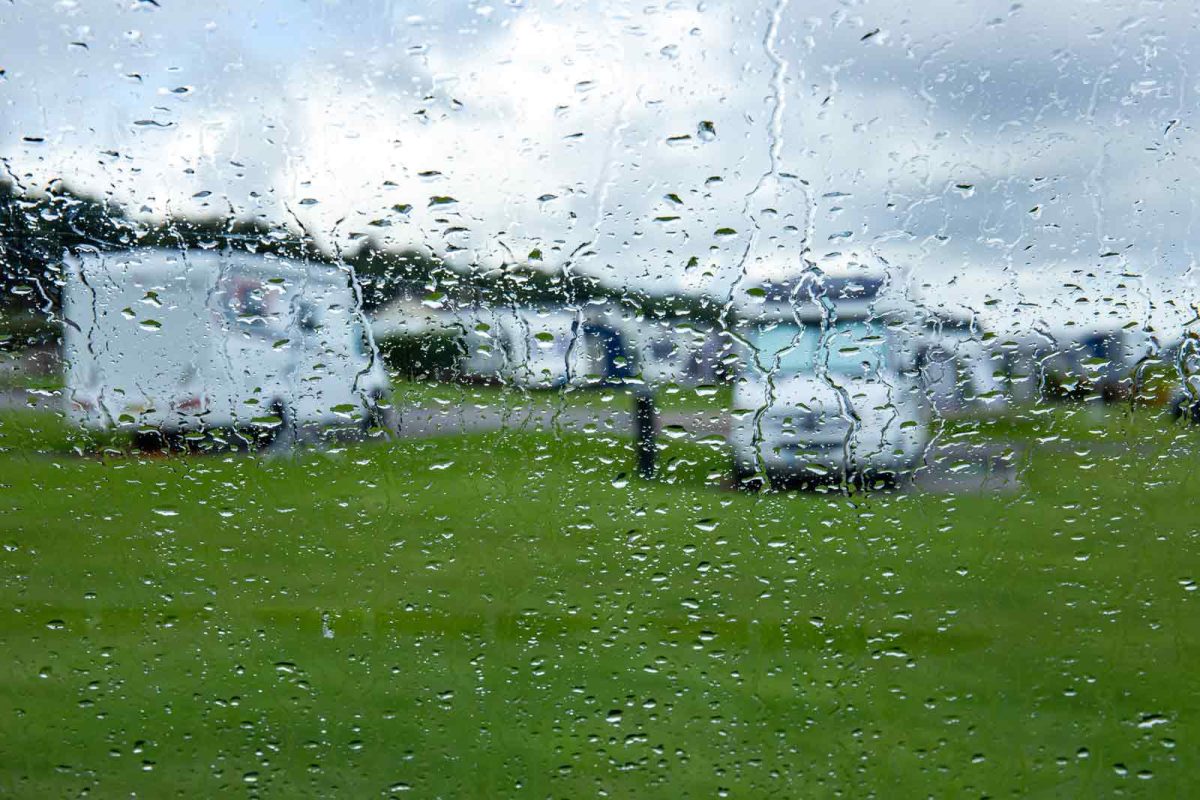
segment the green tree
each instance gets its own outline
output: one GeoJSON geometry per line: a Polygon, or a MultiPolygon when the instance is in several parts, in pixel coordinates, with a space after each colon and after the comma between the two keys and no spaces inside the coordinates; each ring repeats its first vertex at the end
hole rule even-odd
{"type": "Polygon", "coordinates": [[[67,253],[82,247],[101,249],[127,245],[134,240],[133,232],[120,206],[107,200],[79,193],[61,181],[52,182],[45,192],[23,192],[10,181],[0,181],[0,307],[10,311],[19,309],[49,312],[57,309],[61,296],[63,259],[67,253]]]}

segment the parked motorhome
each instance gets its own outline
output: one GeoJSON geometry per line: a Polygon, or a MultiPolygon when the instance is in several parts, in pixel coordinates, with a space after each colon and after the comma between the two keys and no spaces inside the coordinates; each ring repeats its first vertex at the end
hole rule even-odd
{"type": "Polygon", "coordinates": [[[1091,331],[1080,337],[1082,365],[1089,381],[1106,401],[1128,400],[1133,390],[1135,372],[1139,363],[1157,351],[1157,345],[1150,333],[1134,325],[1127,325],[1119,328],[1114,326],[1106,330],[1091,331]]]}
{"type": "Polygon", "coordinates": [[[1111,401],[1126,400],[1132,391],[1135,371],[1139,362],[1158,349],[1149,333],[1137,327],[1112,323],[1087,327],[1074,325],[1046,334],[1040,348],[1038,359],[1040,386],[1044,396],[1074,396],[1082,399],[1090,397],[1111,401]]]}
{"type": "Polygon", "coordinates": [[[653,386],[669,384],[686,385],[689,381],[688,369],[691,356],[687,334],[676,326],[672,320],[641,319],[636,326],[636,350],[642,378],[653,386]]]}
{"type": "Polygon", "coordinates": [[[460,337],[462,357],[459,368],[463,376],[474,380],[494,381],[500,379],[509,359],[505,333],[500,321],[500,315],[506,313],[482,308],[459,309],[445,325],[445,329],[460,337]]]}
{"type": "Polygon", "coordinates": [[[929,407],[914,365],[919,323],[901,302],[890,304],[882,295],[885,276],[850,255],[828,259],[821,269],[757,281],[740,307],[737,332],[740,360],[733,396],[734,416],[730,434],[736,479],[743,480],[761,472],[771,476],[811,478],[848,473],[896,473],[913,467],[921,458],[928,442],[929,407]]]}
{"type": "Polygon", "coordinates": [[[569,383],[579,383],[587,373],[587,350],[583,340],[583,332],[577,315],[571,311],[559,309],[545,311],[523,309],[499,315],[499,330],[503,335],[507,350],[507,362],[504,368],[505,378],[514,385],[526,388],[556,388],[569,383]]]}
{"type": "Polygon", "coordinates": [[[652,386],[694,386],[717,380],[718,366],[723,340],[718,331],[687,316],[649,316],[631,312],[622,319],[621,328],[634,358],[638,376],[652,386]]]}
{"type": "Polygon", "coordinates": [[[349,276],[336,266],[233,251],[142,248],[112,252],[100,251],[81,254],[68,263],[64,299],[67,413],[80,426],[182,434],[228,428],[274,431],[312,427],[370,425],[379,411],[379,401],[388,388],[387,377],[362,320],[349,276]]]}
{"type": "Polygon", "coordinates": [[[591,369],[590,360],[593,354],[586,341],[585,328],[575,313],[566,309],[504,308],[480,308],[458,309],[443,324],[445,330],[460,338],[462,357],[459,369],[464,377],[506,383],[517,387],[533,389],[554,388],[569,383],[577,385],[586,382],[591,369]]]}
{"type": "Polygon", "coordinates": [[[925,327],[917,352],[917,366],[923,386],[932,407],[939,414],[954,413],[970,408],[977,410],[996,410],[1007,402],[1003,383],[1004,363],[1003,353],[988,344],[983,329],[972,318],[943,311],[936,311],[926,316],[925,327]]]}
{"type": "Polygon", "coordinates": [[[586,372],[579,375],[579,384],[590,386],[615,385],[622,384],[635,374],[636,360],[632,354],[626,337],[619,328],[614,327],[605,320],[593,318],[582,327],[586,355],[586,372]]]}
{"type": "Polygon", "coordinates": [[[1168,365],[1168,374],[1175,385],[1167,399],[1171,412],[1177,417],[1184,417],[1191,423],[1200,424],[1200,339],[1192,332],[1187,332],[1183,337],[1164,348],[1161,355],[1163,364],[1168,365]]]}

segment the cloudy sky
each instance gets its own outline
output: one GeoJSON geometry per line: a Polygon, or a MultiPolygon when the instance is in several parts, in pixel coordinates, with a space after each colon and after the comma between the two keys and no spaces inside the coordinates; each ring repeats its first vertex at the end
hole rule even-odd
{"type": "Polygon", "coordinates": [[[493,264],[541,252],[542,263],[600,275],[614,283],[723,293],[745,272],[792,267],[834,251],[858,250],[897,266],[930,301],[968,307],[996,324],[1015,319],[1055,327],[1068,320],[1152,323],[1164,331],[1178,330],[1200,285],[1196,239],[1200,146],[1196,139],[1200,13],[1190,2],[927,0],[916,3],[806,0],[655,3],[413,0],[0,0],[0,157],[7,172],[35,188],[55,179],[110,196],[142,214],[229,212],[304,225],[333,248],[366,234],[392,246],[422,246],[465,263],[493,264]]]}

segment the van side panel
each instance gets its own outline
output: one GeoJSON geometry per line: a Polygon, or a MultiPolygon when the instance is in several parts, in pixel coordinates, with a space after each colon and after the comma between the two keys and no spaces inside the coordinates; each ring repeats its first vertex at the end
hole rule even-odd
{"type": "Polygon", "coordinates": [[[67,413],[77,424],[95,428],[122,427],[185,431],[244,426],[280,410],[300,425],[338,424],[361,418],[371,396],[387,388],[386,374],[366,337],[347,275],[329,265],[304,265],[254,254],[148,249],[86,254],[70,262],[64,296],[67,413]]]}

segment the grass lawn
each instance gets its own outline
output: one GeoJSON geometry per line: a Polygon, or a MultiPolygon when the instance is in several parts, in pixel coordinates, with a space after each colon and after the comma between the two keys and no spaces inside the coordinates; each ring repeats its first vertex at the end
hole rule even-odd
{"type": "MultiPolygon", "coordinates": [[[[467,405],[515,410],[528,407],[562,408],[577,407],[609,408],[628,411],[633,406],[630,387],[573,387],[531,390],[496,384],[443,383],[396,380],[393,384],[393,401],[398,407],[415,406],[429,407],[467,405]]],[[[656,405],[663,411],[701,411],[727,409],[730,405],[731,387],[727,385],[687,387],[672,384],[661,388],[655,394],[656,405]]]]}
{"type": "Polygon", "coordinates": [[[631,446],[621,438],[512,433],[353,445],[285,460],[250,455],[150,457],[66,455],[75,439],[47,412],[6,412],[0,419],[0,670],[0,793],[27,796],[207,797],[242,791],[258,796],[589,797],[1003,796],[1187,795],[1200,767],[1200,621],[1195,590],[1200,579],[1200,432],[1117,411],[1105,416],[1060,409],[1013,418],[953,421],[941,433],[962,441],[1021,440],[1022,492],[1006,494],[738,494],[718,489],[726,461],[719,449],[668,440],[661,482],[630,479],[631,446]]]}

